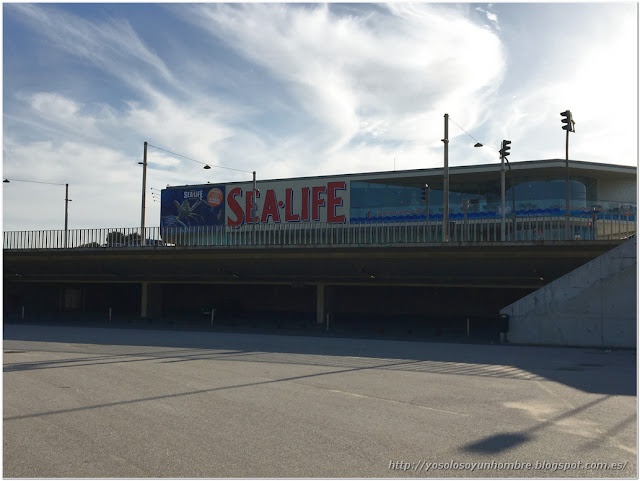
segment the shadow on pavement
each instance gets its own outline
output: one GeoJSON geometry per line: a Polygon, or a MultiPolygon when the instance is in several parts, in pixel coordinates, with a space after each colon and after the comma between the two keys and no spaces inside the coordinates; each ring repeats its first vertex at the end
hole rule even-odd
{"type": "MultiPolygon", "coordinates": [[[[4,324],[4,339],[14,341],[47,342],[70,344],[59,348],[59,352],[86,353],[86,357],[27,363],[10,363],[10,352],[6,351],[4,372],[40,369],[68,368],[73,366],[147,361],[152,360],[169,363],[203,360],[258,362],[312,365],[349,370],[372,369],[386,369],[454,375],[500,377],[525,381],[546,380],[558,382],[586,392],[610,395],[636,395],[636,352],[629,350],[608,350],[548,347],[510,346],[326,337],[291,336],[220,332],[176,331],[4,324]],[[113,354],[112,346],[136,346],[137,350],[123,349],[121,354],[113,354]],[[81,344],[93,345],[91,349],[83,348],[81,344]],[[100,353],[100,345],[110,346],[100,353]]],[[[10,348],[34,350],[33,346],[17,344],[10,348]]],[[[489,447],[500,445],[500,439],[488,443],[489,447]]]]}
{"type": "Polygon", "coordinates": [[[535,432],[542,430],[564,419],[571,418],[611,397],[606,395],[575,408],[538,424],[524,431],[508,433],[502,433],[484,438],[479,441],[463,446],[460,450],[465,453],[486,454],[499,454],[509,450],[533,439],[535,432]]]}

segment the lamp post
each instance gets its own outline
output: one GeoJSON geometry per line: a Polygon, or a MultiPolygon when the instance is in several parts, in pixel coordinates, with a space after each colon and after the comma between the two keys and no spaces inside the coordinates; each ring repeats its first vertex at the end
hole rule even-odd
{"type": "Polygon", "coordinates": [[[256,171],[252,172],[253,179],[252,186],[253,190],[252,203],[252,211],[251,213],[252,217],[251,222],[252,220],[252,240],[255,246],[256,242],[256,230],[257,208],[257,190],[256,171]]]}
{"type": "Polygon", "coordinates": [[[18,182],[31,183],[35,183],[40,184],[65,186],[65,213],[64,230],[65,234],[64,239],[64,247],[66,248],[68,245],[68,203],[72,200],[69,197],[69,184],[56,183],[36,181],[15,179],[11,179],[5,178],[2,183],[18,182]]]}
{"type": "MultiPolygon", "coordinates": [[[[501,163],[500,172],[501,208],[501,240],[505,242],[506,234],[506,198],[506,181],[505,162],[511,172],[511,168],[507,158],[510,154],[510,147],[511,141],[507,140],[503,140],[499,151],[501,163]]],[[[445,164],[444,173],[445,193],[444,208],[445,214],[444,216],[448,222],[448,195],[449,183],[448,160],[448,124],[449,116],[445,113],[445,138],[441,140],[445,143],[445,164]]],[[[474,147],[484,147],[484,145],[460,126],[454,120],[454,124],[476,141],[474,147]]],[[[515,200],[513,197],[513,210],[515,213],[515,200]]],[[[444,232],[442,240],[446,242],[444,232]]],[[[569,110],[561,115],[568,113],[570,117],[569,110]]],[[[567,151],[567,159],[568,157],[568,149],[567,151]]]]}
{"type": "MultiPolygon", "coordinates": [[[[144,143],[143,157],[143,161],[137,163],[143,166],[142,185],[141,208],[141,245],[145,246],[146,243],[145,228],[146,193],[146,189],[147,159],[147,153],[149,144],[146,140],[144,143]]],[[[169,153],[204,165],[203,169],[208,170],[212,168],[207,164],[173,152],[151,145],[152,147],[169,153]]]]}
{"type": "MultiPolygon", "coordinates": [[[[157,146],[155,145],[149,144],[145,140],[144,145],[143,162],[138,162],[139,165],[143,165],[142,194],[141,222],[142,238],[142,245],[145,245],[146,240],[144,235],[145,219],[145,204],[146,182],[147,156],[147,150],[148,146],[155,148],[155,149],[163,151],[175,156],[189,160],[203,165],[203,169],[209,170],[213,167],[225,169],[239,172],[250,173],[252,172],[239,169],[217,165],[209,164],[157,146]]],[[[253,170],[253,182],[254,204],[255,207],[255,197],[257,192],[256,185],[256,172],[253,170]]]]}
{"type": "MultiPolygon", "coordinates": [[[[506,179],[505,162],[510,172],[511,171],[511,167],[507,158],[510,154],[510,147],[511,141],[503,140],[499,151],[501,163],[500,172],[501,207],[501,241],[506,241],[506,179]]],[[[513,202],[512,213],[515,213],[515,202],[513,189],[512,185],[512,198],[513,202]]],[[[484,145],[478,142],[473,147],[483,147],[484,145]]]]}
{"type": "Polygon", "coordinates": [[[444,115],[444,139],[442,139],[444,146],[444,170],[443,175],[444,177],[443,182],[444,186],[443,191],[443,225],[442,242],[448,242],[449,240],[449,187],[449,177],[448,154],[448,145],[449,141],[448,136],[448,124],[449,116],[446,112],[444,115]]]}
{"type": "Polygon", "coordinates": [[[141,245],[145,246],[146,239],[145,232],[145,216],[146,194],[146,183],[147,161],[147,154],[148,144],[145,140],[144,144],[143,159],[142,166],[143,164],[142,189],[142,195],[141,218],[141,245]]]}

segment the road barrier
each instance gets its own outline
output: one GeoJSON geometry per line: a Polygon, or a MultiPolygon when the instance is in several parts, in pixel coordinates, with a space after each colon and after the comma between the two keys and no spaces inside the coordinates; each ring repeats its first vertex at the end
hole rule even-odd
{"type": "MultiPolygon", "coordinates": [[[[57,230],[9,231],[3,233],[3,248],[7,250],[38,249],[59,249],[154,248],[192,246],[224,247],[235,246],[309,246],[373,245],[443,243],[443,220],[423,221],[355,222],[342,224],[328,223],[247,224],[236,227],[226,226],[155,227],[144,228],[144,236],[139,228],[112,228],[57,230]]],[[[628,238],[636,233],[636,217],[632,214],[587,214],[572,215],[570,221],[570,241],[611,240],[628,238]]],[[[505,242],[565,240],[565,216],[544,216],[534,215],[507,218],[505,225],[505,242]]],[[[449,221],[449,243],[474,243],[501,242],[501,222],[500,218],[484,219],[465,218],[449,221]]]]}

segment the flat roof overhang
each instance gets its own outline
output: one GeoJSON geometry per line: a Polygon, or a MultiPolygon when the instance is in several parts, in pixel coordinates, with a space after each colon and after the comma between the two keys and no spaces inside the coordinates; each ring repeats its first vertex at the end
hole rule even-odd
{"type": "MultiPolygon", "coordinates": [[[[334,179],[338,178],[354,181],[393,183],[399,185],[413,185],[417,183],[428,183],[434,186],[441,185],[444,172],[443,166],[435,168],[346,174],[256,180],[258,185],[270,182],[297,181],[316,179],[334,179]]],[[[637,168],[632,166],[598,163],[573,160],[569,160],[570,176],[589,176],[602,179],[623,180],[635,179],[637,175],[637,168]]],[[[459,166],[449,166],[450,182],[460,183],[477,181],[494,180],[501,170],[501,163],[497,160],[496,163],[459,166]]],[[[540,160],[510,162],[511,170],[515,175],[533,174],[542,176],[559,177],[564,178],[566,170],[566,159],[540,160]]],[[[194,188],[211,186],[211,184],[196,184],[192,185],[171,186],[167,189],[175,189],[194,188]]],[[[229,186],[245,184],[251,181],[246,181],[223,183],[229,186]]]]}
{"type": "MultiPolygon", "coordinates": [[[[571,177],[588,177],[611,180],[635,180],[638,170],[634,167],[616,166],[577,161],[569,161],[569,172],[571,177]]],[[[517,179],[530,176],[538,177],[565,178],[566,172],[566,161],[562,159],[553,159],[542,161],[531,161],[511,163],[511,170],[506,166],[507,176],[512,176],[517,179]]],[[[498,182],[501,169],[501,163],[497,162],[493,164],[486,164],[474,166],[465,166],[449,167],[449,178],[452,185],[465,183],[498,182]]],[[[443,186],[444,168],[431,169],[399,172],[390,172],[388,177],[376,175],[368,181],[375,182],[389,182],[390,180],[399,185],[415,185],[417,181],[426,183],[434,187],[443,186]]]]}

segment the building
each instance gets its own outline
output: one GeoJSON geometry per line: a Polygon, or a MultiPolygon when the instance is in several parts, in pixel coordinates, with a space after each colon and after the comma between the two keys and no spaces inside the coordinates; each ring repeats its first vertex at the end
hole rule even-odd
{"type": "MultiPolygon", "coordinates": [[[[425,222],[428,208],[430,221],[442,221],[444,213],[443,196],[443,168],[426,169],[257,181],[255,196],[252,182],[179,186],[168,187],[162,191],[160,226],[168,233],[188,231],[201,226],[236,227],[251,224],[295,224],[299,223],[354,224],[386,222],[425,222]]],[[[572,238],[586,239],[600,238],[612,232],[605,232],[602,221],[621,218],[635,222],[637,186],[636,167],[576,161],[570,161],[567,169],[565,160],[554,159],[513,163],[506,172],[505,217],[510,219],[526,216],[565,216],[567,173],[570,187],[570,211],[573,223],[572,238]]],[[[450,167],[449,172],[449,219],[453,222],[475,219],[500,220],[502,216],[501,175],[499,163],[482,165],[450,167]]],[[[544,235],[544,239],[564,239],[564,226],[556,223],[544,235]]],[[[524,239],[531,233],[517,231],[513,240],[524,239]]]]}
{"type": "MultiPolygon", "coordinates": [[[[558,159],[514,163],[506,173],[505,209],[503,218],[500,164],[454,167],[450,169],[449,226],[444,221],[442,168],[269,180],[246,182],[170,187],[162,191],[161,227],[120,229],[108,228],[4,233],[4,318],[16,322],[94,319],[98,322],[168,322],[211,326],[215,312],[215,326],[292,327],[340,333],[374,332],[378,335],[426,336],[451,334],[477,336],[494,333],[500,310],[616,248],[636,232],[636,167],[569,161],[570,215],[565,211],[566,162],[558,159]]],[[[634,279],[628,267],[621,280],[634,279]]],[[[610,262],[612,270],[623,264],[610,262]]],[[[622,293],[615,283],[612,291],[622,293]]]]}

